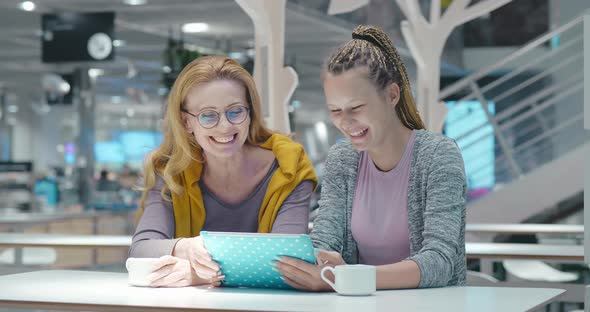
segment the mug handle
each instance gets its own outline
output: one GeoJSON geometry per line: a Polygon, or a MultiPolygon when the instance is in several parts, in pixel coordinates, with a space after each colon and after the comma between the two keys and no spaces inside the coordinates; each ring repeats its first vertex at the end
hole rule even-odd
{"type": "Polygon", "coordinates": [[[332,271],[332,272],[336,277],[335,270],[335,269],[329,266],[327,266],[323,268],[320,273],[320,276],[324,282],[325,282],[330,286],[337,292],[336,285],[329,280],[329,279],[324,276],[324,274],[327,270],[332,271]]]}

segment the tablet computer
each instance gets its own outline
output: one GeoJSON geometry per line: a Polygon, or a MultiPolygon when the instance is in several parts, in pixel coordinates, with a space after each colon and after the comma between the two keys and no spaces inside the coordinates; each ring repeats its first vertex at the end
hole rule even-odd
{"type": "Polygon", "coordinates": [[[276,288],[289,289],[292,288],[282,280],[280,273],[272,269],[271,262],[278,256],[287,256],[297,258],[312,263],[316,261],[311,240],[308,234],[280,234],[224,232],[200,231],[204,243],[213,260],[221,266],[221,271],[226,276],[222,286],[232,287],[276,288]]]}

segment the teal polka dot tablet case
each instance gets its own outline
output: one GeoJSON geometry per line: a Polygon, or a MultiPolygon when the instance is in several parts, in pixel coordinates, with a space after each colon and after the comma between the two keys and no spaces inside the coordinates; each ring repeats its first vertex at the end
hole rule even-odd
{"type": "Polygon", "coordinates": [[[310,263],[315,263],[315,258],[311,241],[309,236],[305,234],[278,234],[244,233],[217,232],[201,231],[200,234],[208,251],[214,260],[221,266],[221,271],[226,276],[222,286],[233,287],[243,287],[288,289],[292,288],[280,278],[280,273],[272,269],[271,262],[278,256],[288,256],[304,260],[310,263]]]}

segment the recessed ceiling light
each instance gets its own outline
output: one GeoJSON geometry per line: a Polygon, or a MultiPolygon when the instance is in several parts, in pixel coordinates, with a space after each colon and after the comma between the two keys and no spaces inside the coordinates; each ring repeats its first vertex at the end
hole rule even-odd
{"type": "Polygon", "coordinates": [[[209,30],[209,25],[206,23],[187,23],[182,26],[182,31],[186,33],[196,33],[205,32],[209,30]]]}
{"type": "Polygon", "coordinates": [[[20,2],[19,8],[25,11],[34,11],[36,7],[35,3],[31,1],[25,1],[21,3],[20,2]]]}
{"type": "Polygon", "coordinates": [[[130,5],[134,6],[139,5],[143,5],[147,3],[147,1],[145,0],[125,0],[123,1],[126,5],[130,5]]]}

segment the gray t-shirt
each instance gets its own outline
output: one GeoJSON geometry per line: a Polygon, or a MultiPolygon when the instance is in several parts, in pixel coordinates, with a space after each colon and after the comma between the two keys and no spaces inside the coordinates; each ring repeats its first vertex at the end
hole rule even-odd
{"type": "MultiPolygon", "coordinates": [[[[163,199],[160,193],[165,181],[158,176],[156,186],[148,192],[144,212],[137,226],[129,253],[129,257],[159,257],[165,255],[170,255],[178,239],[174,239],[175,227],[174,212],[172,202],[163,199]]],[[[279,167],[278,162],[275,160],[268,173],[250,195],[241,203],[232,205],[225,203],[208,190],[202,181],[199,182],[203,198],[206,216],[202,230],[213,231],[256,232],[258,228],[258,215],[269,183],[273,174],[279,167]]],[[[290,233],[294,234],[307,233],[308,226],[309,204],[314,182],[307,180],[300,183],[286,199],[280,208],[272,228],[272,233],[290,233]]]]}

